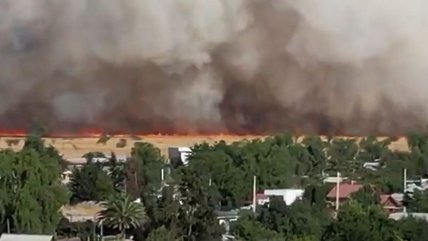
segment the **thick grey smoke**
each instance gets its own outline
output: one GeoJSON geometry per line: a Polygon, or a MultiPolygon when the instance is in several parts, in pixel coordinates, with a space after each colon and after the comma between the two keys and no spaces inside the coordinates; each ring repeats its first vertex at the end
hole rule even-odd
{"type": "Polygon", "coordinates": [[[255,133],[288,130],[299,132],[354,134],[398,134],[422,128],[428,123],[428,97],[426,93],[428,70],[428,16],[424,11],[428,6],[425,0],[322,0],[122,0],[0,0],[0,122],[3,128],[28,128],[34,123],[46,125],[53,131],[68,131],[95,127],[110,131],[130,131],[176,133],[181,132],[240,132],[255,133]]]}

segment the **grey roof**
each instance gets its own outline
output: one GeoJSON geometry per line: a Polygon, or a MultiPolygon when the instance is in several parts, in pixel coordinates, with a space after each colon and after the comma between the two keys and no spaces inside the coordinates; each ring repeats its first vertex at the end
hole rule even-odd
{"type": "Polygon", "coordinates": [[[2,234],[0,238],[0,241],[52,241],[53,237],[53,235],[38,235],[20,234],[2,234]]]}
{"type": "Polygon", "coordinates": [[[239,209],[233,209],[235,210],[225,211],[218,211],[220,210],[215,211],[215,215],[218,217],[235,217],[239,215],[239,209]]]}
{"type": "Polygon", "coordinates": [[[392,196],[391,197],[397,201],[399,202],[403,202],[404,198],[404,194],[402,193],[394,193],[390,195],[392,196]]]}
{"type": "Polygon", "coordinates": [[[428,213],[410,213],[401,212],[397,213],[393,213],[389,215],[390,220],[391,219],[398,220],[404,219],[410,217],[418,219],[422,219],[426,221],[428,221],[428,213]]]}

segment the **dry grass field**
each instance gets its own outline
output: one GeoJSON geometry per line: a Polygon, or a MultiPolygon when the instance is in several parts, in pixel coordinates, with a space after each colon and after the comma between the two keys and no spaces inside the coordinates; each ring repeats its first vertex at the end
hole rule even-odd
{"type": "MultiPolygon", "coordinates": [[[[159,148],[165,156],[168,147],[191,146],[195,144],[204,142],[211,143],[217,142],[223,140],[229,143],[246,139],[264,138],[261,136],[243,136],[225,135],[203,136],[170,136],[148,135],[146,136],[131,137],[129,136],[115,136],[110,138],[105,144],[97,143],[100,138],[98,137],[82,138],[44,138],[45,144],[54,146],[66,158],[72,158],[79,157],[88,152],[102,152],[107,154],[113,152],[119,155],[128,155],[135,142],[143,141],[151,143],[159,148]]],[[[20,137],[0,137],[0,149],[5,149],[9,148],[15,150],[21,149],[24,143],[24,138],[20,137]]],[[[399,138],[398,140],[391,144],[391,149],[405,151],[408,149],[406,138],[399,138]]]]}
{"type": "MultiPolygon", "coordinates": [[[[105,144],[97,143],[100,139],[99,137],[77,138],[44,138],[45,144],[54,146],[65,158],[71,158],[80,157],[84,154],[90,152],[102,152],[108,154],[112,152],[116,153],[118,155],[126,155],[130,153],[135,142],[146,142],[151,143],[160,149],[165,156],[168,147],[172,147],[191,146],[198,143],[204,143],[202,142],[212,143],[224,140],[229,143],[246,139],[250,139],[259,138],[259,136],[231,136],[227,135],[205,136],[170,136],[148,135],[146,136],[131,137],[127,136],[117,136],[111,137],[105,144]],[[124,147],[121,147],[119,143],[123,145],[125,141],[124,147]]],[[[22,148],[25,138],[21,137],[0,137],[0,149],[8,149],[18,150],[22,148]]]]}

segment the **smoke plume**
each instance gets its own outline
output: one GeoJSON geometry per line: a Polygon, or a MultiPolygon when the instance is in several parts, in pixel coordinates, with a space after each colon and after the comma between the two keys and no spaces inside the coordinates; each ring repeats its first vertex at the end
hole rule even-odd
{"type": "Polygon", "coordinates": [[[94,127],[110,132],[121,131],[147,133],[266,133],[287,130],[303,133],[341,134],[401,134],[411,130],[424,129],[428,119],[428,81],[428,16],[425,12],[428,2],[424,0],[322,0],[122,0],[0,0],[0,123],[3,128],[27,129],[39,122],[54,131],[69,131],[94,127]]]}

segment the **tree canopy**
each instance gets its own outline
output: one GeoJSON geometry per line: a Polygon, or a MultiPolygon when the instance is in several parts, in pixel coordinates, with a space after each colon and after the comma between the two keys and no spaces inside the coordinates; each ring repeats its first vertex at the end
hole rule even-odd
{"type": "MultiPolygon", "coordinates": [[[[287,206],[282,198],[271,197],[269,204],[257,207],[257,214],[243,210],[229,231],[238,241],[266,240],[319,241],[400,240],[417,241],[426,239],[427,221],[409,218],[394,222],[381,207],[379,193],[403,192],[402,176],[403,168],[407,169],[408,179],[418,179],[428,176],[428,136],[421,134],[409,135],[409,152],[395,151],[388,148],[392,139],[378,139],[370,137],[359,139],[352,139],[310,137],[296,138],[287,134],[262,139],[246,140],[229,144],[222,141],[211,145],[204,143],[193,146],[188,165],[169,167],[160,150],[150,143],[136,142],[128,161],[119,162],[113,153],[107,162],[99,163],[93,158],[105,155],[101,153],[89,153],[85,156],[88,162],[80,168],[74,169],[71,182],[67,187],[61,184],[60,177],[64,162],[57,150],[44,144],[42,139],[35,135],[28,137],[21,151],[0,150],[0,222],[3,233],[8,222],[13,232],[36,233],[52,233],[60,220],[59,208],[70,200],[76,202],[92,200],[104,203],[105,210],[102,215],[106,225],[123,236],[127,233],[135,236],[136,240],[217,241],[226,230],[221,226],[216,216],[218,212],[237,209],[251,202],[253,175],[257,176],[257,192],[269,188],[300,188],[305,190],[303,198],[287,206]],[[322,182],[327,177],[337,173],[365,185],[362,189],[352,194],[350,200],[341,204],[338,214],[326,204],[326,195],[331,186],[322,182]],[[161,182],[161,168],[173,170],[166,171],[167,179],[161,182]],[[365,168],[364,163],[375,163],[372,168],[365,168]],[[138,197],[142,204],[134,202],[138,197]]],[[[74,234],[84,237],[92,237],[96,226],[92,223],[68,223],[62,218],[60,232],[65,235],[74,234]]],[[[406,195],[405,202],[409,212],[427,212],[427,192],[417,191],[406,195]]]]}
{"type": "Polygon", "coordinates": [[[61,217],[59,211],[60,207],[68,201],[68,194],[66,188],[60,183],[61,165],[61,159],[55,150],[50,147],[44,147],[41,140],[34,137],[29,137],[22,151],[14,152],[8,150],[0,151],[0,205],[2,230],[5,230],[7,221],[11,224],[11,230],[15,232],[32,233],[52,233],[55,229],[61,217]]]}

